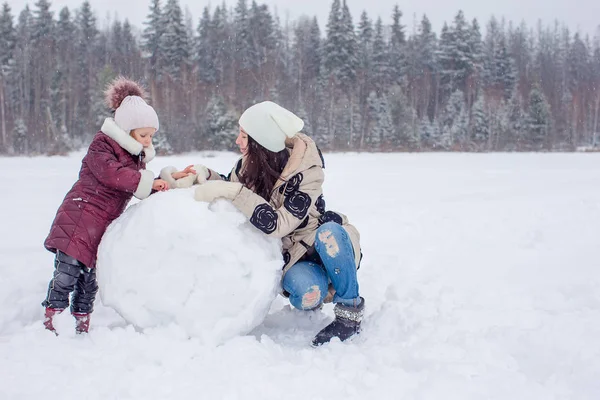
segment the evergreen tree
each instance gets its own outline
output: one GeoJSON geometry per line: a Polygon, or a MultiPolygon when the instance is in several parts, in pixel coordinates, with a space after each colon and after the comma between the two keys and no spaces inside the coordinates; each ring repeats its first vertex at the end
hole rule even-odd
{"type": "Polygon", "coordinates": [[[137,42],[132,31],[132,27],[127,19],[123,22],[122,33],[122,43],[121,47],[124,54],[124,64],[118,72],[125,76],[137,77],[137,76],[141,75],[141,71],[139,71],[139,67],[141,56],[137,42]]]}
{"type": "Polygon", "coordinates": [[[479,96],[474,104],[472,112],[472,129],[473,139],[480,149],[485,150],[489,150],[488,144],[490,137],[490,126],[488,116],[487,116],[483,99],[483,96],[479,96]]]}
{"type": "Polygon", "coordinates": [[[228,109],[223,99],[219,96],[213,96],[210,100],[206,108],[205,113],[207,117],[206,122],[206,126],[204,130],[208,144],[214,149],[225,150],[231,150],[231,149],[237,135],[236,126],[237,128],[237,120],[233,114],[228,109]]]}
{"type": "Polygon", "coordinates": [[[7,67],[9,63],[14,56],[14,51],[16,43],[16,32],[13,23],[13,18],[10,6],[5,2],[2,7],[2,11],[0,15],[0,67],[7,67]]]}
{"type": "Polygon", "coordinates": [[[539,149],[546,145],[547,146],[546,140],[551,126],[551,115],[550,106],[547,101],[539,86],[534,86],[530,93],[529,100],[529,116],[526,127],[529,134],[531,146],[536,149],[539,149]]]}
{"type": "Polygon", "coordinates": [[[169,75],[172,79],[177,80],[181,79],[181,72],[184,64],[188,63],[189,59],[188,48],[189,50],[187,31],[183,21],[182,12],[178,0],[168,0],[162,17],[163,31],[159,43],[159,50],[162,62],[161,71],[165,74],[169,75]]]}
{"type": "Polygon", "coordinates": [[[92,91],[96,86],[95,55],[94,51],[96,47],[98,32],[96,25],[96,20],[93,14],[89,1],[85,1],[78,11],[76,16],[77,32],[76,50],[77,68],[78,76],[76,77],[78,98],[76,104],[74,133],[90,138],[96,127],[90,123],[94,121],[92,117],[92,91]]]}
{"type": "Polygon", "coordinates": [[[392,17],[391,35],[390,44],[390,58],[391,76],[394,83],[400,83],[404,74],[407,61],[405,56],[406,46],[406,38],[404,30],[405,28],[401,23],[401,19],[403,15],[398,6],[399,5],[395,5],[393,10],[392,17]]]}
{"type": "Polygon", "coordinates": [[[470,79],[476,71],[476,65],[477,59],[474,53],[475,42],[477,41],[477,33],[467,23],[463,12],[459,11],[454,20],[452,27],[448,28],[446,24],[442,30],[439,54],[440,61],[442,65],[442,70],[443,80],[446,92],[453,92],[458,89],[470,95],[473,90],[473,81],[470,79]]]}
{"type": "Polygon", "coordinates": [[[390,59],[383,36],[383,24],[381,18],[378,19],[375,26],[375,32],[373,44],[372,67],[373,73],[372,71],[373,88],[378,93],[383,93],[386,87],[388,87],[391,73],[390,64],[390,59]]]}
{"type": "Polygon", "coordinates": [[[355,82],[358,64],[357,49],[357,43],[356,36],[352,19],[346,0],[343,0],[340,24],[342,43],[342,52],[341,63],[338,67],[340,75],[339,79],[343,87],[346,91],[350,90],[355,82]]]}
{"type": "Polygon", "coordinates": [[[160,0],[152,0],[150,8],[150,12],[147,17],[142,37],[143,39],[143,48],[149,55],[149,69],[152,76],[155,79],[160,77],[160,67],[159,60],[164,58],[160,52],[161,48],[161,38],[164,28],[162,13],[161,9],[160,0]]]}
{"type": "Polygon", "coordinates": [[[22,118],[16,118],[12,136],[14,141],[13,146],[14,149],[17,154],[28,154],[30,150],[28,144],[28,135],[27,126],[22,118]]]}
{"type": "Polygon", "coordinates": [[[197,29],[196,43],[194,60],[196,64],[197,72],[200,82],[207,84],[211,84],[216,82],[218,78],[216,64],[215,64],[217,52],[215,48],[214,35],[212,31],[212,23],[209,8],[205,7],[197,29]]]}
{"type": "Polygon", "coordinates": [[[7,78],[14,63],[14,51],[16,42],[15,31],[13,24],[13,19],[9,5],[4,3],[0,17],[0,141],[0,151],[12,152],[12,146],[9,142],[7,127],[8,111],[7,92],[8,80],[7,78]]]}

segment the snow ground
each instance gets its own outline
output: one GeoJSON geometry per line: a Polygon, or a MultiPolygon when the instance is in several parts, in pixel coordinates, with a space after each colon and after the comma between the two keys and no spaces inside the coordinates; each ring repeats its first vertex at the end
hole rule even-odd
{"type": "MultiPolygon", "coordinates": [[[[61,315],[57,324],[64,333],[57,337],[42,329],[42,302],[52,270],[52,256],[42,245],[58,205],[76,178],[82,153],[66,157],[38,158],[0,158],[0,177],[3,187],[0,203],[0,373],[0,399],[328,399],[560,399],[595,400],[600,398],[600,263],[598,244],[600,229],[600,154],[327,154],[325,193],[329,209],[345,212],[361,232],[365,257],[358,275],[367,309],[362,335],[349,343],[334,343],[315,350],[308,345],[312,336],[333,317],[330,305],[322,311],[306,313],[291,310],[284,300],[278,297],[264,323],[247,336],[234,338],[217,347],[189,338],[178,325],[139,332],[98,301],[89,336],[72,335],[70,315],[61,315]]],[[[163,166],[202,162],[225,173],[238,156],[226,153],[204,154],[159,158],[148,167],[156,172],[163,166]]]]}

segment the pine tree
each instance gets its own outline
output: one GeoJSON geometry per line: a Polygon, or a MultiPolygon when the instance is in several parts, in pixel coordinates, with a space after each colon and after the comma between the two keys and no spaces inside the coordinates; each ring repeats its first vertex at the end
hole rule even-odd
{"type": "Polygon", "coordinates": [[[16,36],[17,40],[15,48],[15,62],[16,60],[14,83],[17,88],[15,103],[17,108],[16,115],[24,120],[24,124],[27,121],[31,113],[29,106],[30,102],[31,80],[31,65],[32,59],[30,42],[31,44],[31,39],[32,15],[28,6],[26,6],[19,15],[17,27],[17,32],[16,36]]]}
{"type": "Polygon", "coordinates": [[[212,23],[209,8],[205,7],[197,29],[196,43],[194,60],[196,64],[197,72],[200,82],[207,84],[212,84],[218,81],[217,71],[215,62],[217,52],[215,48],[215,44],[213,38],[214,34],[212,31],[212,23]]]}
{"type": "Polygon", "coordinates": [[[116,78],[116,74],[110,65],[105,65],[103,69],[98,74],[97,81],[92,100],[92,111],[94,126],[101,127],[106,117],[111,116],[111,111],[106,105],[104,97],[104,89],[116,78]]]}
{"type": "Polygon", "coordinates": [[[37,44],[47,43],[52,37],[54,25],[53,14],[50,10],[51,3],[46,0],[39,0],[35,3],[36,9],[34,12],[34,21],[32,29],[32,40],[37,44]]]}
{"type": "Polygon", "coordinates": [[[363,73],[370,70],[371,66],[372,50],[374,33],[373,29],[373,25],[366,11],[361,13],[358,29],[357,39],[359,60],[358,66],[363,73]]]}
{"type": "Polygon", "coordinates": [[[476,69],[476,57],[474,53],[474,44],[477,40],[477,33],[467,24],[463,12],[459,11],[455,18],[451,29],[445,24],[442,30],[439,52],[439,58],[442,65],[442,75],[443,83],[446,94],[451,93],[458,89],[468,94],[473,92],[473,83],[471,78],[476,69]]]}
{"type": "Polygon", "coordinates": [[[210,99],[205,111],[206,119],[206,125],[204,132],[207,141],[211,148],[222,150],[230,150],[237,134],[236,129],[237,125],[237,121],[235,117],[228,109],[222,97],[215,96],[210,99]]]}
{"type": "Polygon", "coordinates": [[[247,69],[251,68],[251,56],[253,52],[251,38],[249,16],[249,12],[246,0],[238,0],[234,13],[234,17],[235,51],[238,69],[247,69]]]}
{"type": "Polygon", "coordinates": [[[78,11],[76,16],[77,32],[76,50],[77,68],[77,78],[76,76],[78,98],[76,104],[74,133],[81,135],[86,135],[89,139],[96,128],[93,124],[92,111],[92,91],[96,86],[95,55],[94,50],[96,46],[97,42],[98,31],[96,25],[96,20],[93,14],[89,1],[85,1],[78,11]]]}
{"type": "Polygon", "coordinates": [[[340,49],[342,48],[341,27],[341,7],[340,0],[333,0],[327,26],[327,37],[324,43],[323,52],[324,57],[323,62],[325,67],[329,73],[332,73],[340,63],[341,56],[340,49]]]}
{"type": "Polygon", "coordinates": [[[164,58],[160,51],[161,36],[162,36],[164,28],[162,13],[161,9],[160,0],[152,0],[150,8],[150,12],[147,17],[142,37],[143,39],[143,48],[149,55],[149,69],[152,77],[156,79],[160,77],[160,60],[164,58]]]}
{"type": "Polygon", "coordinates": [[[465,95],[462,91],[456,89],[452,94],[445,108],[441,123],[442,129],[442,136],[438,142],[432,144],[434,148],[440,148],[448,150],[456,143],[462,146],[466,146],[468,141],[468,116],[464,99],[465,95]]]}
{"type": "Polygon", "coordinates": [[[2,12],[0,15],[0,67],[6,67],[14,56],[13,52],[16,44],[16,32],[13,23],[13,18],[10,6],[5,2],[2,7],[2,12]]]}
{"type": "Polygon", "coordinates": [[[390,58],[391,76],[394,83],[400,84],[405,71],[406,63],[407,62],[405,54],[406,48],[406,38],[404,30],[405,28],[401,23],[401,19],[403,15],[398,6],[399,5],[395,5],[393,10],[391,31],[390,48],[390,58]]]}
{"type": "Polygon", "coordinates": [[[30,122],[29,127],[30,134],[33,134],[37,139],[37,143],[47,148],[51,145],[56,135],[52,132],[56,130],[51,119],[41,117],[46,116],[50,105],[49,97],[50,97],[49,89],[52,79],[54,44],[54,25],[53,14],[50,10],[50,3],[46,0],[38,0],[35,5],[34,15],[31,36],[33,47],[33,83],[32,87],[33,91],[33,113],[37,118],[30,122]]]}
{"type": "Polygon", "coordinates": [[[340,75],[339,78],[343,88],[348,91],[352,88],[356,80],[357,69],[358,65],[357,48],[357,40],[352,19],[346,0],[343,0],[340,24],[341,23],[342,50],[343,54],[341,58],[342,63],[338,67],[340,75]]]}
{"type": "Polygon", "coordinates": [[[489,150],[490,129],[490,125],[488,117],[486,113],[483,96],[479,96],[475,102],[473,107],[471,119],[472,119],[472,129],[473,139],[481,150],[489,150]]]}
{"type": "Polygon", "coordinates": [[[316,100],[317,79],[319,75],[320,61],[320,32],[317,23],[315,27],[316,19],[301,18],[294,30],[293,59],[293,72],[295,79],[298,96],[298,102],[303,106],[307,104],[311,114],[316,111],[314,107],[316,100]]]}
{"type": "Polygon", "coordinates": [[[373,88],[378,93],[383,93],[386,87],[388,87],[391,73],[390,62],[390,57],[387,50],[383,35],[383,24],[381,18],[378,19],[375,25],[375,32],[373,44],[372,67],[373,71],[372,74],[373,88]]]}
{"type": "Polygon", "coordinates": [[[173,149],[170,143],[169,138],[168,129],[161,129],[161,131],[156,134],[153,138],[153,144],[156,152],[161,155],[165,155],[172,154],[173,149]]]}
{"type": "Polygon", "coordinates": [[[425,115],[432,121],[436,113],[437,99],[436,92],[437,86],[438,66],[436,55],[437,40],[435,34],[432,30],[431,23],[425,14],[421,21],[416,35],[410,38],[407,51],[410,51],[409,64],[407,71],[409,82],[409,88],[413,102],[417,115],[421,118],[425,115]]]}
{"type": "Polygon", "coordinates": [[[178,0],[168,0],[162,16],[163,31],[159,41],[159,52],[161,56],[162,63],[161,68],[162,73],[169,75],[172,79],[177,80],[181,79],[181,72],[183,67],[189,60],[187,31],[183,21],[182,12],[178,0]]]}
{"type": "Polygon", "coordinates": [[[366,143],[369,149],[374,150],[380,150],[382,142],[382,133],[379,127],[379,123],[380,103],[379,99],[376,93],[373,91],[371,91],[367,100],[369,121],[370,121],[368,132],[368,136],[366,138],[366,143]]]}
{"type": "Polygon", "coordinates": [[[7,127],[8,112],[7,108],[6,89],[8,85],[7,79],[14,62],[14,52],[16,41],[16,33],[13,24],[13,17],[8,3],[4,3],[0,17],[0,136],[0,151],[12,152],[12,146],[9,142],[7,127]]]}
{"type": "Polygon", "coordinates": [[[547,101],[539,86],[534,86],[530,93],[529,100],[529,117],[528,119],[527,130],[530,134],[530,144],[535,149],[540,149],[543,147],[549,145],[546,142],[548,133],[551,126],[551,115],[550,106],[547,101]]]}
{"type": "Polygon", "coordinates": [[[22,118],[18,118],[15,120],[15,124],[12,135],[14,141],[13,145],[14,149],[17,154],[28,154],[30,150],[28,144],[28,137],[27,126],[22,118]]]}
{"type": "Polygon", "coordinates": [[[121,74],[125,76],[137,77],[141,75],[140,66],[141,54],[136,40],[133,34],[131,26],[128,20],[126,19],[123,24],[122,29],[122,50],[124,54],[124,64],[119,72],[121,74]]]}

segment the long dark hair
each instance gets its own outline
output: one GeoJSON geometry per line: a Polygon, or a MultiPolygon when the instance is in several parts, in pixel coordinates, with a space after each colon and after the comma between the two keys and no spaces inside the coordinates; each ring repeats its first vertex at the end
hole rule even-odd
{"type": "Polygon", "coordinates": [[[272,152],[266,149],[256,142],[252,137],[248,136],[248,151],[245,164],[239,176],[240,182],[245,186],[268,201],[270,199],[272,190],[280,176],[288,161],[289,157],[289,152],[285,149],[279,152],[272,152]]]}

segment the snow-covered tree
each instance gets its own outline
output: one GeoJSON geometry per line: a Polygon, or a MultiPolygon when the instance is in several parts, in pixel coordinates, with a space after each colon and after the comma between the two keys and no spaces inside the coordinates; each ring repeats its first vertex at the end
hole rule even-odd
{"type": "Polygon", "coordinates": [[[0,14],[0,66],[6,67],[14,55],[13,53],[16,43],[16,31],[13,22],[13,18],[10,6],[5,2],[2,7],[2,11],[0,14]]]}
{"type": "Polygon", "coordinates": [[[210,99],[205,111],[206,119],[206,126],[203,133],[209,145],[214,149],[227,150],[231,149],[237,135],[237,120],[233,114],[228,109],[223,99],[219,96],[215,96],[210,99]]]}
{"type": "Polygon", "coordinates": [[[407,62],[405,53],[406,49],[406,36],[404,31],[405,27],[401,23],[401,19],[403,15],[398,6],[399,5],[395,5],[393,10],[392,17],[390,44],[390,76],[392,80],[392,83],[400,84],[405,72],[406,62],[407,62]]]}
{"type": "Polygon", "coordinates": [[[178,0],[168,0],[163,12],[162,19],[162,32],[159,43],[159,50],[162,55],[162,62],[161,69],[164,74],[168,74],[172,79],[177,80],[181,78],[181,71],[184,65],[189,62],[189,55],[188,53],[189,47],[187,31],[183,21],[182,11],[178,0]]]}
{"type": "Polygon", "coordinates": [[[150,8],[150,11],[144,24],[146,26],[143,31],[143,47],[145,51],[149,56],[149,69],[153,77],[157,78],[159,76],[160,68],[160,60],[164,58],[160,51],[161,37],[163,33],[164,27],[162,14],[160,0],[152,0],[150,8]]]}
{"type": "Polygon", "coordinates": [[[530,93],[529,100],[529,117],[527,123],[526,128],[529,133],[530,141],[533,148],[539,149],[546,145],[547,136],[551,125],[551,115],[550,106],[539,86],[534,86],[530,93]]]}
{"type": "Polygon", "coordinates": [[[473,139],[481,150],[488,150],[488,143],[490,136],[490,123],[486,111],[483,96],[479,96],[473,106],[471,118],[472,134],[473,139]]]}
{"type": "Polygon", "coordinates": [[[26,154],[30,152],[27,128],[22,118],[15,119],[15,123],[12,136],[13,138],[13,147],[16,153],[21,154],[26,154]]]}

